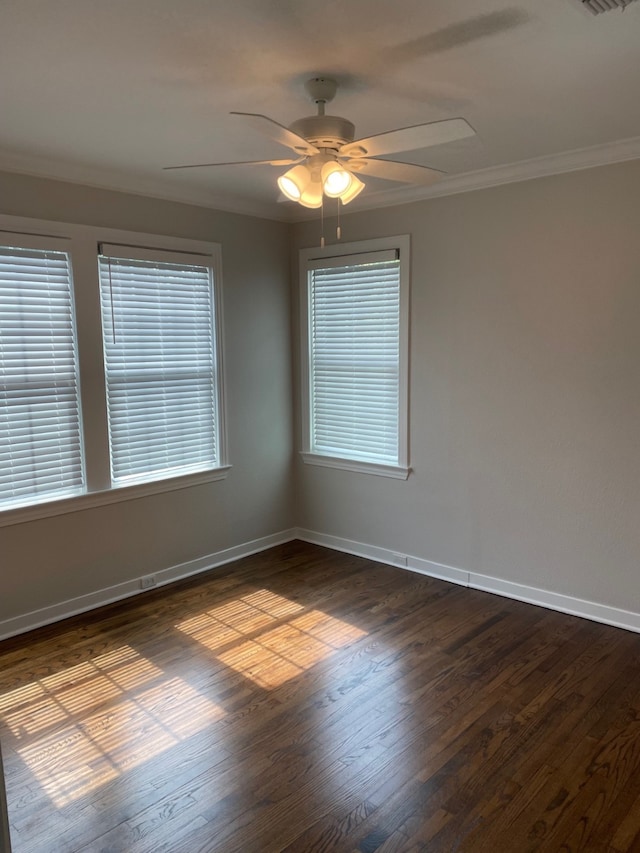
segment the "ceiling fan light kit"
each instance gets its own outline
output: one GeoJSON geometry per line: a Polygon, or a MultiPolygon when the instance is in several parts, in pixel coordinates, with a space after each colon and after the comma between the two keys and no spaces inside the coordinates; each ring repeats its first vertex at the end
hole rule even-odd
{"type": "Polygon", "coordinates": [[[352,200],[364,188],[364,183],[356,178],[337,158],[334,154],[324,150],[322,153],[308,157],[306,164],[298,164],[276,179],[280,190],[288,199],[313,208],[320,206],[323,195],[332,198],[338,198],[345,204],[352,200]]]}

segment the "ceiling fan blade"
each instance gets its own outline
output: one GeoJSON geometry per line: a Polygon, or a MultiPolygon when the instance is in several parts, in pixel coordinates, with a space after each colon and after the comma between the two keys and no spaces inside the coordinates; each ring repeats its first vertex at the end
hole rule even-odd
{"type": "Polygon", "coordinates": [[[305,158],[301,157],[300,158],[290,159],[268,160],[240,161],[220,162],[182,165],[163,167],[163,170],[174,170],[220,166],[233,166],[240,165],[244,166],[251,165],[260,165],[283,166],[293,165],[300,162],[305,158]]]}
{"type": "Polygon", "coordinates": [[[300,154],[311,155],[320,153],[318,149],[302,137],[275,121],[264,115],[232,111],[231,115],[242,116],[248,120],[248,124],[256,130],[283,145],[292,149],[300,154]]]}
{"type": "Polygon", "coordinates": [[[406,183],[425,185],[430,185],[442,177],[446,173],[428,167],[388,160],[370,159],[365,158],[347,162],[348,168],[357,174],[364,174],[388,180],[406,183]]]}
{"type": "Polygon", "coordinates": [[[456,140],[475,135],[475,131],[464,118],[454,118],[385,132],[369,137],[356,140],[345,144],[339,150],[340,155],[353,157],[366,156],[375,156],[404,151],[420,149],[456,140]]]}

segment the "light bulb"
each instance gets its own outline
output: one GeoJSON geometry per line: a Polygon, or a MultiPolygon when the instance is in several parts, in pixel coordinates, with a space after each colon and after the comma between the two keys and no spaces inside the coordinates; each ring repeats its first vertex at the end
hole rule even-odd
{"type": "Polygon", "coordinates": [[[301,193],[296,184],[286,174],[278,178],[277,182],[280,189],[286,197],[293,201],[299,200],[301,193]]]}
{"type": "Polygon", "coordinates": [[[333,198],[338,197],[348,190],[352,180],[352,174],[336,161],[329,161],[322,166],[321,175],[324,193],[329,197],[333,198]]]}

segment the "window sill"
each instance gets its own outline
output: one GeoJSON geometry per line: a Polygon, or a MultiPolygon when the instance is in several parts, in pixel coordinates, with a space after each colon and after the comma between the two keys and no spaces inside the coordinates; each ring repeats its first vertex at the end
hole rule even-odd
{"type": "Polygon", "coordinates": [[[301,456],[305,464],[338,469],[380,476],[397,479],[406,480],[412,470],[408,467],[381,464],[337,457],[323,456],[318,454],[307,452],[301,452],[301,456]]]}
{"type": "Polygon", "coordinates": [[[116,487],[102,491],[86,493],[60,499],[0,511],[0,527],[18,524],[43,518],[81,511],[99,506],[133,500],[160,493],[179,490],[226,478],[231,466],[226,465],[218,468],[148,482],[116,487]]]}

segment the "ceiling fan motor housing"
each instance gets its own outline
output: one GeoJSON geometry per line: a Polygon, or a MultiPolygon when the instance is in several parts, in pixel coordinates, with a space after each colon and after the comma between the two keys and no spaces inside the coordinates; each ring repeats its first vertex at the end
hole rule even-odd
{"type": "Polygon", "coordinates": [[[344,144],[355,139],[355,127],[353,123],[342,117],[326,115],[307,116],[294,122],[288,127],[291,131],[299,135],[318,148],[338,150],[344,144]]]}

